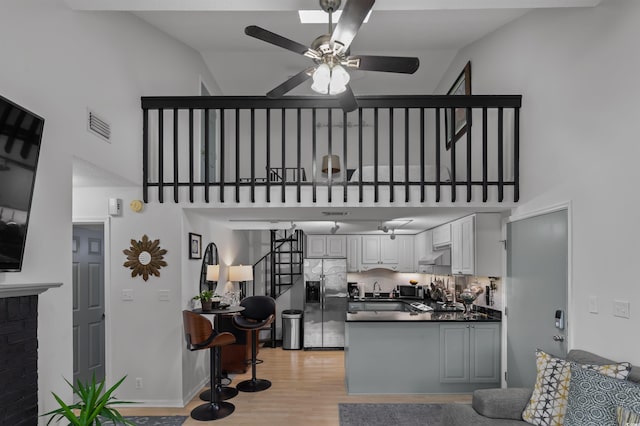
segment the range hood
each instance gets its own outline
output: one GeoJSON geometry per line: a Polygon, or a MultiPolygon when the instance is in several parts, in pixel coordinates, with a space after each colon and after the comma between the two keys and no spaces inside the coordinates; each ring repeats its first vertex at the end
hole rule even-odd
{"type": "Polygon", "coordinates": [[[440,250],[434,253],[429,256],[424,256],[418,260],[418,264],[421,266],[435,265],[436,266],[449,266],[451,263],[451,253],[449,248],[445,250],[440,250]]]}

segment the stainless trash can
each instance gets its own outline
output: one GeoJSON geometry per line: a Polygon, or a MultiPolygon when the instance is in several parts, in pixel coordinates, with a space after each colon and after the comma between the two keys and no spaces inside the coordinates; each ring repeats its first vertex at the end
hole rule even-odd
{"type": "Polygon", "coordinates": [[[283,349],[293,350],[297,350],[301,349],[302,341],[302,324],[303,310],[284,310],[282,313],[282,325],[283,349]]]}

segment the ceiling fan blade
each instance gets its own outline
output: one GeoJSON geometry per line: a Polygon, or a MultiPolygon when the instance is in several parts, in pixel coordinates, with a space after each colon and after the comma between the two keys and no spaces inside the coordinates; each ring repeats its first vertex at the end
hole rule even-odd
{"type": "Polygon", "coordinates": [[[376,1],[374,0],[348,0],[343,9],[342,15],[331,36],[331,43],[337,42],[344,46],[342,49],[346,51],[351,44],[364,20],[376,1]]]}
{"type": "Polygon", "coordinates": [[[340,93],[339,102],[344,112],[350,112],[356,110],[358,107],[357,101],[349,85],[347,85],[345,90],[341,95],[340,93]]]}
{"type": "Polygon", "coordinates": [[[302,55],[308,52],[314,52],[308,47],[279,35],[257,26],[252,25],[245,28],[245,34],[258,39],[302,55]]]}
{"type": "Polygon", "coordinates": [[[372,56],[367,55],[356,55],[347,58],[347,66],[367,71],[376,71],[413,74],[419,68],[419,59],[415,57],[372,56]]]}
{"type": "Polygon", "coordinates": [[[310,67],[300,72],[284,82],[266,94],[267,97],[272,98],[278,98],[283,96],[290,91],[307,80],[311,77],[311,72],[315,67],[310,67]]]}

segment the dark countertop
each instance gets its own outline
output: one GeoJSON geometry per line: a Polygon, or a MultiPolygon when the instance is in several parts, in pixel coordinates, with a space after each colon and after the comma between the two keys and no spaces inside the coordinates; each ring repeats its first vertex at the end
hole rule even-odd
{"type": "MultiPolygon", "coordinates": [[[[423,312],[413,311],[409,312],[405,311],[373,310],[347,311],[346,322],[400,322],[398,321],[419,322],[501,322],[501,312],[493,309],[487,308],[476,307],[477,310],[471,318],[466,318],[462,309],[454,309],[443,307],[443,305],[434,301],[429,300],[419,301],[433,309],[433,311],[423,312]]],[[[406,304],[417,301],[410,299],[369,298],[361,299],[356,299],[350,298],[348,302],[403,302],[406,304]]]]}

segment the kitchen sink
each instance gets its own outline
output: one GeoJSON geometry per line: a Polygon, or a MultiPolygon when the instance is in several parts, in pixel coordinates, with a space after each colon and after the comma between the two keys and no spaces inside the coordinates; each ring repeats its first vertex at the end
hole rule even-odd
{"type": "Polygon", "coordinates": [[[348,307],[348,312],[367,311],[385,311],[408,312],[412,312],[414,311],[409,304],[402,301],[390,301],[378,300],[374,301],[368,300],[363,301],[359,301],[349,302],[348,307]]]}

